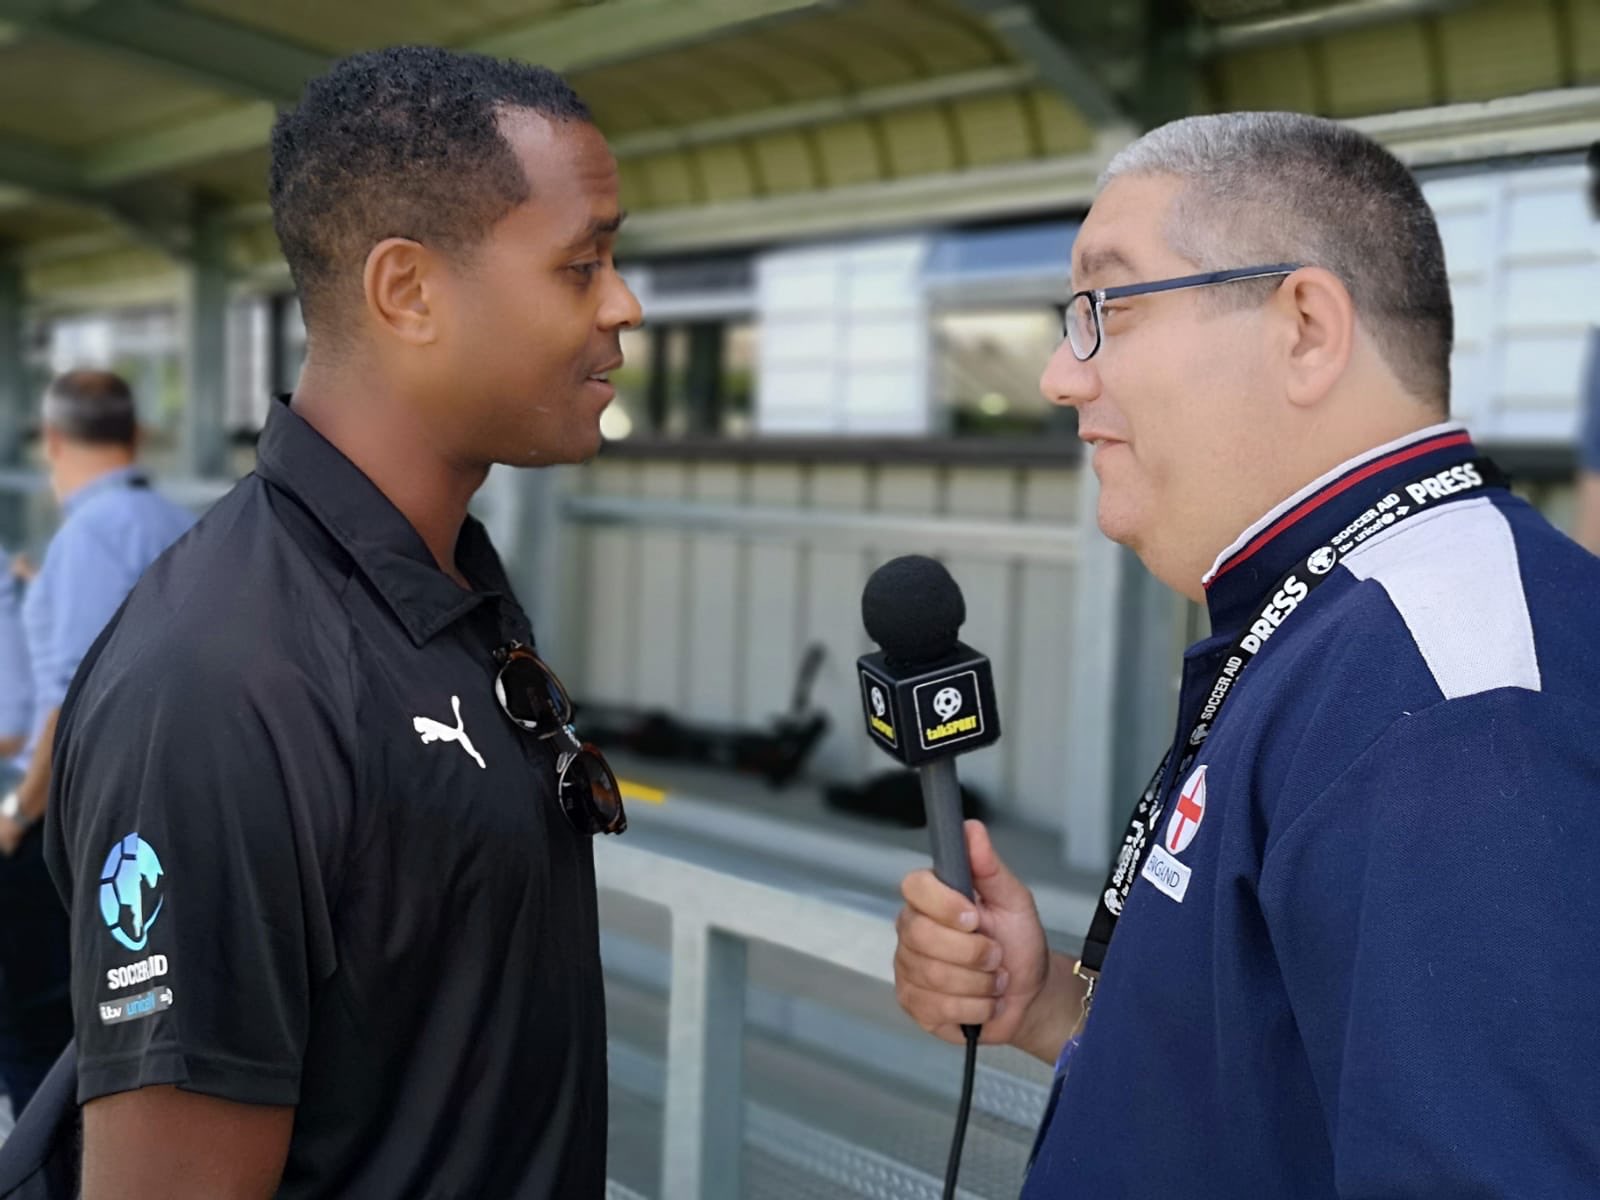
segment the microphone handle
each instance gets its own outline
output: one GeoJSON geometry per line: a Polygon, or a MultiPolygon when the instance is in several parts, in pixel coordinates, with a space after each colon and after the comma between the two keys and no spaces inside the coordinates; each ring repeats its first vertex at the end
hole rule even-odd
{"type": "MultiPolygon", "coordinates": [[[[932,850],[934,875],[942,882],[971,899],[975,897],[964,833],[959,783],[954,757],[932,760],[918,768],[932,850]]],[[[962,1030],[969,1040],[969,1051],[979,1036],[981,1026],[963,1025],[962,1030]]]]}
{"type": "Polygon", "coordinates": [[[935,759],[918,767],[932,852],[934,874],[942,882],[971,899],[975,899],[964,833],[960,791],[954,757],[935,759]]]}

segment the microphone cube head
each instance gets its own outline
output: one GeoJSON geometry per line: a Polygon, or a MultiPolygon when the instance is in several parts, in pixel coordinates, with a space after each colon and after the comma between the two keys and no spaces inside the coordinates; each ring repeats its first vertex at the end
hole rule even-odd
{"type": "Polygon", "coordinates": [[[932,663],[890,665],[882,650],[859,658],[858,665],[868,735],[875,745],[909,767],[987,746],[998,740],[1001,732],[989,659],[958,641],[951,653],[932,663]]]}

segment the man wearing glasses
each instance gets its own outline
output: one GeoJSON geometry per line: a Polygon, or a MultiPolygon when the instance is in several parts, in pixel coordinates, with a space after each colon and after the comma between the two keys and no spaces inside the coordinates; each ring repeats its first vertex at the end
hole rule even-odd
{"type": "Polygon", "coordinates": [[[303,304],[310,350],[295,396],[273,409],[260,440],[258,466],[143,583],[91,655],[65,706],[49,820],[50,866],[70,907],[85,1197],[601,1197],[605,1188],[606,1070],[592,837],[625,828],[615,780],[597,753],[574,737],[566,694],[534,653],[532,632],[485,531],[466,509],[491,466],[582,461],[595,453],[622,330],[641,321],[637,302],[615,271],[611,245],[621,220],[616,165],[581,101],[559,77],[541,69],[419,47],[357,55],[314,82],[273,130],[270,189],[276,228],[303,304]]]}
{"type": "Polygon", "coordinates": [[[920,872],[906,878],[895,970],[901,1003],[926,1030],[957,1043],[964,1023],[1057,1065],[1024,1197],[1408,1197],[1590,1195],[1600,1174],[1600,1032],[1591,1016],[1600,973],[1600,904],[1593,850],[1600,833],[1600,643],[1593,615],[1600,565],[1513,494],[1448,412],[1452,309],[1440,239],[1429,207],[1406,168],[1373,142],[1330,121],[1285,114],[1236,114],[1185,120],[1152,132],[1117,157],[1074,246],[1066,339],[1043,373],[1045,396],[1075,409],[1101,485],[1098,523],[1170,587],[1209,609],[1213,633],[1186,653],[1175,737],[1115,852],[1080,954],[1051,953],[1029,892],[998,859],[981,825],[968,823],[977,906],[920,872]]]}

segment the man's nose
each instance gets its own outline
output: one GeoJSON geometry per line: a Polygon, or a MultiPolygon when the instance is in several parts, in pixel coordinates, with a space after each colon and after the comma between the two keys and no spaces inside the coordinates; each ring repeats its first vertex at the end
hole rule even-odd
{"type": "Polygon", "coordinates": [[[620,274],[613,274],[613,288],[600,312],[600,325],[607,330],[638,328],[643,322],[642,305],[620,274]]]}
{"type": "Polygon", "coordinates": [[[1053,404],[1068,407],[1078,407],[1096,398],[1100,391],[1100,381],[1093,360],[1086,362],[1078,360],[1067,340],[1063,338],[1046,365],[1040,380],[1040,392],[1046,400],[1053,404]]]}

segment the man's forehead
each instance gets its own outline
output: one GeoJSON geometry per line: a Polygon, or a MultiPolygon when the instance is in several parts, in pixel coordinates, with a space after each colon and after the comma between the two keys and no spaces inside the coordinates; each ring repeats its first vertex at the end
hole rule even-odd
{"type": "Polygon", "coordinates": [[[526,114],[519,123],[502,126],[515,154],[529,181],[530,196],[522,207],[528,218],[542,221],[561,243],[582,244],[616,231],[624,217],[619,200],[620,179],[616,161],[600,132],[590,124],[573,121],[550,121],[536,114],[526,114]]]}
{"type": "Polygon", "coordinates": [[[618,176],[617,164],[604,137],[596,127],[584,122],[563,120],[552,121],[534,113],[515,121],[507,120],[503,126],[506,139],[524,169],[533,181],[562,182],[578,186],[614,186],[618,176]]]}
{"type": "Polygon", "coordinates": [[[1106,277],[1130,278],[1149,272],[1151,261],[1165,246],[1166,219],[1177,189],[1176,180],[1136,176],[1112,180],[1093,204],[1073,245],[1073,278],[1077,287],[1088,286],[1088,281],[1098,284],[1106,277]]]}

